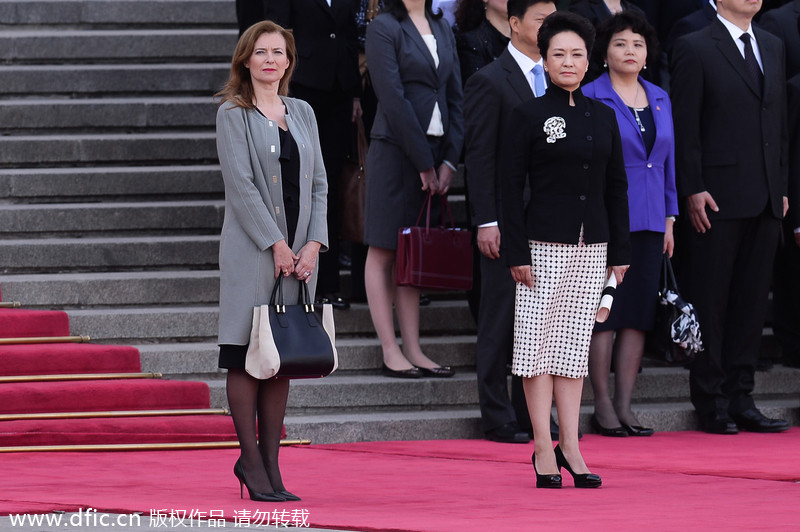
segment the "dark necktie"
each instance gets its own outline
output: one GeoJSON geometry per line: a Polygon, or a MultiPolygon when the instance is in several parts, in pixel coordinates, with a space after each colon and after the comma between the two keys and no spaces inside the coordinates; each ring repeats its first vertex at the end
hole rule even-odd
{"type": "Polygon", "coordinates": [[[763,74],[755,56],[750,39],[750,35],[747,33],[743,33],[740,38],[744,44],[744,54],[745,62],[751,75],[757,86],[760,94],[763,88],[763,74]]]}

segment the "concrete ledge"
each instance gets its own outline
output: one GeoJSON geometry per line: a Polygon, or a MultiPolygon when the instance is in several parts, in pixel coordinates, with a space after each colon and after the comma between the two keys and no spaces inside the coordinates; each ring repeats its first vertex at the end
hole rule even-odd
{"type": "Polygon", "coordinates": [[[217,105],[209,94],[209,97],[131,98],[71,99],[32,99],[0,101],[0,121],[6,130],[22,129],[26,130],[67,128],[72,129],[103,128],[168,128],[195,127],[214,128],[217,105]]]}
{"type": "Polygon", "coordinates": [[[152,236],[148,237],[87,238],[24,239],[0,241],[0,257],[7,257],[0,266],[0,272],[78,269],[96,269],[113,270],[149,267],[165,268],[179,266],[217,267],[218,261],[219,236],[201,236],[167,237],[152,236]]]}
{"type": "Polygon", "coordinates": [[[184,163],[217,161],[215,132],[196,133],[192,132],[180,133],[157,133],[74,135],[11,136],[0,138],[0,160],[3,166],[24,165],[65,165],[78,164],[142,162],[150,164],[159,164],[165,161],[184,163]]]}
{"type": "Polygon", "coordinates": [[[20,301],[25,308],[53,308],[122,305],[219,304],[219,272],[215,270],[194,270],[188,271],[110,272],[9,275],[2,278],[2,293],[5,300],[20,301]]]}
{"type": "Polygon", "coordinates": [[[140,0],[132,1],[116,0],[112,2],[96,0],[31,0],[17,1],[5,0],[0,5],[0,24],[17,25],[26,24],[77,25],[85,24],[122,25],[142,24],[151,25],[180,24],[211,24],[216,25],[223,24],[236,25],[234,2],[227,0],[140,0]]]}
{"type": "Polygon", "coordinates": [[[230,66],[228,57],[225,62],[209,62],[198,64],[175,63],[157,64],[139,64],[121,65],[117,64],[57,65],[4,65],[0,72],[0,85],[6,95],[18,94],[27,97],[34,95],[73,95],[162,94],[181,93],[213,95],[223,86],[229,74],[230,66]]]}
{"type": "Polygon", "coordinates": [[[153,196],[180,195],[187,200],[195,195],[222,195],[225,188],[218,165],[176,165],[171,166],[121,167],[59,168],[0,169],[0,198],[19,199],[29,199],[35,201],[64,198],[76,201],[90,201],[94,198],[125,196],[153,196]]]}
{"type": "Polygon", "coordinates": [[[224,213],[224,202],[219,200],[205,201],[110,203],[87,203],[32,205],[0,205],[0,234],[72,233],[105,233],[117,231],[156,231],[160,233],[167,231],[187,231],[198,232],[211,230],[218,232],[222,225],[224,213]]]}
{"type": "Polygon", "coordinates": [[[145,61],[176,62],[180,59],[192,62],[218,62],[230,60],[238,38],[238,29],[129,29],[107,30],[38,29],[34,30],[7,30],[0,33],[0,60],[9,63],[40,63],[129,61],[140,62],[145,61]]]}

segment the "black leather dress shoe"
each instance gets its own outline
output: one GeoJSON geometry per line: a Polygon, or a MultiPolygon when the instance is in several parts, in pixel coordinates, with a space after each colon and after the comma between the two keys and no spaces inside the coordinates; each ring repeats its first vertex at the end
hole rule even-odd
{"type": "Polygon", "coordinates": [[[342,310],[346,310],[350,309],[350,303],[346,300],[338,296],[326,295],[316,299],[315,304],[330,304],[335,309],[342,310]]]}
{"type": "Polygon", "coordinates": [[[447,378],[455,376],[455,370],[454,370],[448,366],[441,366],[432,368],[417,367],[423,376],[439,378],[447,378]]]}
{"type": "Polygon", "coordinates": [[[526,443],[530,442],[530,436],[519,428],[516,423],[508,423],[486,432],[486,439],[497,442],[506,443],[526,443]]]}
{"type": "Polygon", "coordinates": [[[624,428],[622,426],[610,428],[603,427],[595,415],[593,415],[590,420],[592,426],[597,432],[603,436],[610,437],[628,437],[628,431],[624,428]]]}
{"type": "Polygon", "coordinates": [[[746,430],[751,432],[770,433],[782,432],[787,430],[791,427],[788,422],[782,419],[768,418],[756,408],[752,408],[731,417],[739,429],[746,430]]]}
{"type": "Polygon", "coordinates": [[[637,425],[628,425],[622,422],[622,427],[625,429],[629,436],[634,436],[643,437],[652,436],[655,432],[653,428],[639,426],[637,425]]]}
{"type": "Polygon", "coordinates": [[[703,431],[713,434],[737,434],[738,430],[737,426],[731,418],[727,416],[715,414],[713,413],[701,418],[701,424],[703,431]]]}
{"type": "Polygon", "coordinates": [[[384,364],[383,363],[381,370],[382,374],[385,376],[397,378],[414,379],[421,378],[422,374],[418,368],[414,367],[409,369],[403,370],[393,370],[384,364]]]}

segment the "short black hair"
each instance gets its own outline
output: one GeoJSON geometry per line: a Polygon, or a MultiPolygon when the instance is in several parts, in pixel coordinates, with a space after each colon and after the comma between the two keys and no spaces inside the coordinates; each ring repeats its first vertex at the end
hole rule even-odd
{"type": "Polygon", "coordinates": [[[654,64],[658,61],[658,42],[656,31],[643,15],[636,11],[626,10],[613,15],[602,22],[598,27],[596,36],[595,57],[596,63],[602,64],[605,60],[610,42],[614,35],[628,29],[644,38],[647,48],[647,63],[654,64]]]}
{"type": "MultiPolygon", "coordinates": [[[[408,15],[408,11],[402,0],[384,0],[381,13],[389,13],[394,16],[398,20],[404,20],[408,15]]],[[[440,8],[435,14],[432,9],[432,0],[425,0],[425,10],[432,18],[437,19],[441,18],[443,14],[440,8]]]]}
{"type": "Polygon", "coordinates": [[[550,3],[557,4],[557,0],[508,0],[507,5],[507,11],[509,19],[513,16],[522,19],[529,8],[538,3],[550,3]]]}
{"type": "Polygon", "coordinates": [[[584,17],[571,12],[563,11],[558,11],[548,16],[543,22],[538,33],[538,45],[541,56],[547,58],[550,42],[554,36],[563,32],[575,32],[584,42],[587,50],[587,54],[591,54],[595,36],[595,31],[594,27],[590,21],[584,17]]]}

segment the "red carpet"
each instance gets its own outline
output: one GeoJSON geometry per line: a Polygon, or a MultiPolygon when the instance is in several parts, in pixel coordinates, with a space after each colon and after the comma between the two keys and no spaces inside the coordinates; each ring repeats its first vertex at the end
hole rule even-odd
{"type": "Polygon", "coordinates": [[[303,497],[303,502],[278,504],[239,500],[238,485],[231,471],[238,450],[108,453],[17,453],[0,455],[0,513],[36,513],[92,507],[103,511],[128,512],[179,511],[221,512],[229,521],[245,512],[307,509],[311,526],[354,530],[433,531],[629,530],[797,530],[800,517],[800,428],[776,436],[744,433],[735,436],[718,436],[699,433],[660,433],[651,438],[612,439],[587,434],[581,448],[592,469],[603,476],[604,486],[597,490],[575,490],[568,477],[562,490],[536,490],[530,459],[533,445],[508,445],[484,441],[378,442],[286,448],[280,453],[287,488],[303,497]]]}
{"type": "Polygon", "coordinates": [[[0,386],[0,410],[1,414],[40,412],[80,412],[91,411],[169,409],[193,409],[209,407],[209,391],[207,383],[198,382],[140,379],[124,379],[122,380],[101,380],[79,381],[10,383],[0,386]]]}
{"type": "MultiPolygon", "coordinates": [[[[135,378],[122,379],[108,378],[77,380],[27,380],[23,382],[3,382],[0,386],[0,415],[39,414],[59,414],[81,412],[113,412],[119,417],[105,417],[70,419],[66,416],[54,419],[0,420],[0,447],[71,445],[190,443],[229,441],[236,440],[231,418],[223,415],[200,415],[187,413],[179,416],[119,416],[120,412],[152,410],[184,410],[209,409],[209,389],[207,383],[135,378]]],[[[82,343],[48,343],[44,344],[0,345],[0,377],[20,376],[98,374],[125,374],[141,372],[139,351],[132,347],[97,345],[82,343]]],[[[65,312],[0,309],[0,338],[66,336],[70,334],[68,316],[65,312]]]]}
{"type": "Polygon", "coordinates": [[[0,446],[65,445],[80,445],[154,443],[200,442],[235,441],[236,437],[231,417],[220,415],[184,415],[178,416],[127,417],[109,418],[38,420],[26,420],[8,421],[0,423],[0,446]]]}
{"type": "Polygon", "coordinates": [[[11,309],[0,308],[0,338],[39,337],[65,336],[70,335],[68,315],[60,311],[46,311],[11,309]]]}
{"type": "Polygon", "coordinates": [[[103,373],[136,373],[141,372],[140,356],[138,350],[132,347],[78,343],[54,343],[50,344],[34,344],[4,345],[0,346],[0,376],[29,375],[47,375],[103,373]]]}

